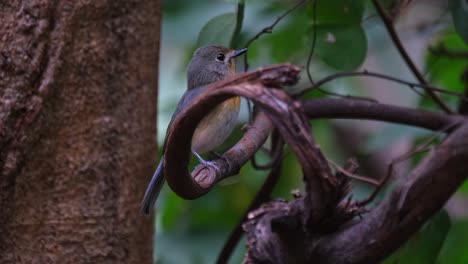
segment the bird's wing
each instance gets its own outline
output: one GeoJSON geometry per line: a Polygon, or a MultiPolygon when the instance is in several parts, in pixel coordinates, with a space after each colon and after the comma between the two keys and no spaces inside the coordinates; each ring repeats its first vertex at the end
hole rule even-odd
{"type": "Polygon", "coordinates": [[[169,128],[175,119],[182,111],[186,107],[192,102],[194,98],[195,98],[203,91],[205,86],[201,86],[193,89],[188,90],[184,93],[177,106],[171,118],[171,120],[168,126],[169,128]]]}

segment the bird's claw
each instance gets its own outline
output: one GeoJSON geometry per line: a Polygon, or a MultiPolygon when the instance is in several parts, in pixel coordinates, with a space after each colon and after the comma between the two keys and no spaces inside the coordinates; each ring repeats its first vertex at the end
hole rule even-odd
{"type": "Polygon", "coordinates": [[[219,174],[220,170],[218,166],[217,166],[216,162],[201,160],[200,159],[200,163],[205,166],[208,167],[213,167],[219,174]]]}

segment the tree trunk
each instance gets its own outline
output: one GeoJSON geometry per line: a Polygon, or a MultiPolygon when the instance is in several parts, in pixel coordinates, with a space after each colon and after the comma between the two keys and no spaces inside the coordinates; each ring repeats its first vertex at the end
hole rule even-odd
{"type": "Polygon", "coordinates": [[[0,263],[152,263],[152,219],[139,214],[139,203],[155,164],[156,148],[156,120],[157,78],[159,54],[159,37],[161,10],[160,1],[146,0],[92,1],[34,0],[24,1],[0,1],[0,234],[0,263]]]}

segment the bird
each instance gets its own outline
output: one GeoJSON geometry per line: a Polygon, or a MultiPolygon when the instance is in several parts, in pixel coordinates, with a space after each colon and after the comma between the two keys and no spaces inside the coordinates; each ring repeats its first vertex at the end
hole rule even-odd
{"type": "MultiPolygon", "coordinates": [[[[187,68],[187,89],[179,101],[169,124],[169,128],[172,122],[206,87],[209,84],[235,75],[235,58],[247,52],[246,48],[236,50],[225,47],[221,45],[206,45],[195,50],[187,68]]],[[[237,123],[240,105],[240,97],[233,97],[223,102],[210,111],[200,122],[197,126],[192,136],[191,147],[192,152],[203,165],[212,165],[213,163],[204,159],[199,155],[211,151],[223,143],[230,134],[237,123]]],[[[141,210],[144,214],[148,215],[154,206],[165,180],[163,172],[164,156],[163,154],[146,190],[141,206],[141,210]]]]}

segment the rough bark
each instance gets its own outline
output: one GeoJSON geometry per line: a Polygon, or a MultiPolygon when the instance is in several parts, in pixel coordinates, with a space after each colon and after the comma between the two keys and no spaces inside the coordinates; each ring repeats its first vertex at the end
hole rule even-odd
{"type": "Polygon", "coordinates": [[[152,263],[152,219],[143,217],[138,213],[140,199],[153,168],[156,147],[155,134],[160,13],[160,1],[79,1],[41,0],[19,1],[0,1],[0,259],[0,263],[152,263]]]}

